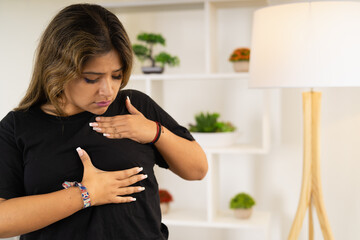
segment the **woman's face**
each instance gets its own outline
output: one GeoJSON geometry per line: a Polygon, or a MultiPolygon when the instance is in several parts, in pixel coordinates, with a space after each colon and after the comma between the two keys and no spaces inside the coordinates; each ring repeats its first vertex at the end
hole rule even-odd
{"type": "Polygon", "coordinates": [[[109,106],[115,99],[120,88],[123,76],[123,73],[119,55],[116,50],[111,50],[111,51],[103,55],[91,58],[87,61],[83,68],[82,74],[80,78],[72,80],[67,84],[66,84],[64,89],[65,103],[64,111],[68,115],[73,115],[85,111],[98,115],[105,113],[109,106]]]}

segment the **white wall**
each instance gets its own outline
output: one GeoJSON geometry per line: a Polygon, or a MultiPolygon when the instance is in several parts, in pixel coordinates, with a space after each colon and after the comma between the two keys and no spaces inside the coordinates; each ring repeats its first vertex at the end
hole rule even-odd
{"type": "MultiPolygon", "coordinates": [[[[357,230],[360,223],[360,176],[357,172],[360,167],[360,123],[360,88],[343,88],[341,89],[320,89],[323,93],[322,123],[321,136],[322,177],[325,205],[335,238],[344,240],[360,239],[360,231],[357,230]]],[[[257,201],[257,209],[271,211],[272,215],[271,230],[271,240],[286,239],[297,208],[301,182],[302,162],[302,120],[301,89],[287,89],[277,93],[281,100],[281,106],[273,106],[276,121],[272,126],[281,126],[274,128],[273,139],[274,139],[270,153],[264,156],[234,156],[222,168],[230,167],[240,169],[244,179],[248,181],[257,201]]],[[[68,1],[24,0],[10,1],[0,0],[0,117],[2,117],[17,104],[27,87],[31,73],[33,54],[40,35],[46,25],[53,15],[64,6],[77,1],[68,1]]],[[[186,239],[208,239],[212,240],[237,239],[237,232],[222,230],[207,231],[203,229],[197,230],[190,228],[185,231],[181,229],[174,229],[173,234],[188,235],[186,239]]],[[[168,110],[183,124],[187,124],[193,112],[178,112],[172,109],[168,110]]],[[[185,83],[176,85],[176,93],[179,98],[171,100],[175,103],[180,97],[186,98],[189,91],[185,83]]],[[[202,91],[197,91],[198,101],[214,93],[210,85],[202,84],[202,91]]],[[[204,67],[203,63],[194,64],[184,63],[187,71],[197,72],[204,67]]],[[[237,184],[230,185],[225,182],[223,186],[225,195],[231,195],[233,191],[237,191],[237,184]]],[[[236,12],[225,14],[220,12],[219,18],[236,18],[236,12]]],[[[300,239],[307,239],[307,225],[305,220],[302,233],[300,239]]],[[[195,39],[203,35],[189,29],[190,36],[195,39]]],[[[315,229],[315,239],[322,239],[318,224],[315,229]]],[[[230,72],[230,67],[222,62],[219,69],[230,72]]],[[[191,12],[183,18],[197,18],[195,12],[191,12]]],[[[225,38],[223,41],[229,41],[224,48],[232,49],[230,40],[225,38]]],[[[213,97],[220,99],[225,96],[226,92],[216,92],[223,95],[213,97]]],[[[188,58],[185,50],[178,53],[184,55],[181,59],[188,58]]],[[[171,86],[168,86],[170,95],[174,93],[171,86]]],[[[239,39],[244,44],[249,44],[246,39],[239,39]]],[[[197,187],[202,188],[201,183],[193,183],[197,187]]],[[[227,53],[223,53],[222,57],[227,58],[227,53]]],[[[220,31],[228,31],[225,26],[220,31]]],[[[177,39],[170,35],[167,39],[177,39]]],[[[169,69],[171,73],[178,69],[169,69]]],[[[170,50],[177,48],[170,46],[170,50]]],[[[232,114],[227,112],[227,117],[232,114]]]]}

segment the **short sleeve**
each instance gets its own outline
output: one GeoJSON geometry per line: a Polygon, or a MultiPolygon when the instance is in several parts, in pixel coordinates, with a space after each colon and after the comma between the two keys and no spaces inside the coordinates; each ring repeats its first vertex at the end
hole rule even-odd
{"type": "MultiPolygon", "coordinates": [[[[166,127],[170,131],[176,135],[191,141],[194,141],[194,138],[186,128],[178,124],[176,120],[174,119],[163,109],[152,99],[147,95],[141,92],[134,90],[123,90],[122,94],[130,97],[132,105],[145,115],[145,117],[151,120],[160,122],[160,124],[166,127]]],[[[158,152],[158,160],[157,164],[161,167],[168,168],[168,164],[166,162],[158,152]]]]}
{"type": "Polygon", "coordinates": [[[24,194],[24,175],[22,155],[16,144],[15,135],[14,112],[10,112],[6,117],[1,120],[0,125],[0,198],[8,199],[23,196],[24,194]]]}

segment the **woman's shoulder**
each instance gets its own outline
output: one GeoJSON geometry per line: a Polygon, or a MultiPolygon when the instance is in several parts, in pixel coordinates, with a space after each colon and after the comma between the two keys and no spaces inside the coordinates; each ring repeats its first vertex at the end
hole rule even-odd
{"type": "Polygon", "coordinates": [[[24,117],[20,117],[25,114],[21,111],[15,111],[13,110],[9,112],[1,119],[0,124],[0,130],[1,132],[5,131],[9,131],[13,132],[15,130],[15,126],[17,121],[17,119],[21,119],[24,117]]]}
{"type": "Polygon", "coordinates": [[[26,122],[30,123],[29,122],[36,112],[33,108],[32,106],[31,108],[30,108],[26,110],[12,110],[7,113],[1,120],[0,122],[2,126],[14,126],[19,123],[26,122]]]}
{"type": "Polygon", "coordinates": [[[1,123],[7,123],[14,122],[14,120],[23,118],[27,115],[27,111],[19,110],[13,110],[11,111],[10,111],[2,118],[1,123]]]}

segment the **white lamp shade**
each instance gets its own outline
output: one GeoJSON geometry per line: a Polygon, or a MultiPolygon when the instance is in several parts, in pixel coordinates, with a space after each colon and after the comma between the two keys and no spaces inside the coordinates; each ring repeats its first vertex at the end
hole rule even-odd
{"type": "Polygon", "coordinates": [[[288,4],[268,7],[257,10],[254,15],[250,62],[250,87],[310,87],[347,87],[360,86],[360,2],[345,2],[312,2],[288,4]]]}

